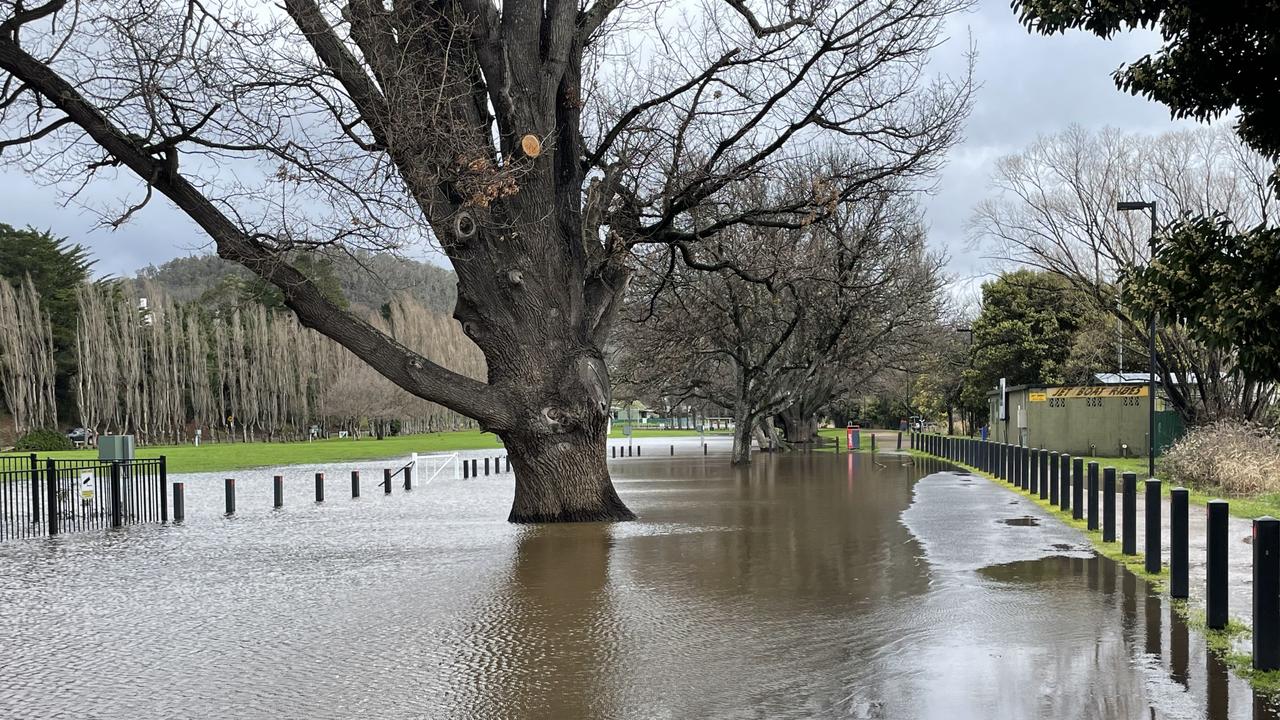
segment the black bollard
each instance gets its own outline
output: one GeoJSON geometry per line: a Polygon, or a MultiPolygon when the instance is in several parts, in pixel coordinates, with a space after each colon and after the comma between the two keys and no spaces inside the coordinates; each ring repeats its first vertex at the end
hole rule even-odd
{"type": "Polygon", "coordinates": [[[703,444],[704,456],[707,455],[708,451],[708,445],[705,443],[703,444]]]}
{"type": "Polygon", "coordinates": [[[1072,473],[1072,517],[1078,520],[1084,518],[1084,463],[1083,458],[1073,458],[1072,473]]]}
{"type": "Polygon", "coordinates": [[[1051,506],[1060,506],[1059,453],[1055,451],[1049,453],[1049,465],[1048,469],[1049,479],[1049,501],[1051,506]]]}
{"type": "Polygon", "coordinates": [[[1264,516],[1253,521],[1253,669],[1265,671],[1280,669],[1280,521],[1270,516],[1264,516]]]}
{"type": "Polygon", "coordinates": [[[1029,448],[1019,445],[1017,459],[1019,478],[1019,485],[1022,490],[1028,490],[1030,486],[1029,467],[1029,448]]]}
{"type": "MultiPolygon", "coordinates": [[[[670,456],[674,456],[674,445],[670,445],[670,456]]],[[[837,452],[838,450],[838,444],[837,446],[837,452]]]]}
{"type": "Polygon", "coordinates": [[[1071,509],[1071,475],[1070,470],[1072,463],[1072,459],[1070,455],[1066,453],[1062,453],[1059,458],[1060,467],[1059,470],[1059,478],[1060,488],[1059,490],[1060,510],[1065,512],[1071,509]]]}
{"type": "Polygon", "coordinates": [[[1188,575],[1189,571],[1188,524],[1188,513],[1189,493],[1186,488],[1179,487],[1171,489],[1170,570],[1170,596],[1176,599],[1184,599],[1188,597],[1189,587],[1188,575]]]}
{"type": "Polygon", "coordinates": [[[324,473],[320,472],[321,473],[315,473],[314,482],[315,480],[315,501],[321,504],[324,500],[324,473]]]}
{"type": "Polygon", "coordinates": [[[897,434],[896,446],[896,450],[900,451],[902,448],[902,439],[903,435],[900,430],[897,434]]]}
{"type": "Polygon", "coordinates": [[[358,470],[354,470],[350,472],[351,494],[351,498],[360,498],[360,474],[358,470]]]}
{"type": "Polygon", "coordinates": [[[870,440],[870,444],[871,452],[875,453],[877,449],[877,442],[876,438],[877,436],[873,433],[871,433],[870,440]]]}
{"type": "Polygon", "coordinates": [[[473,458],[470,460],[471,466],[471,473],[472,477],[478,477],[478,463],[477,459],[473,458]]]}
{"type": "Polygon", "coordinates": [[[1116,536],[1116,508],[1115,504],[1116,488],[1116,468],[1108,467],[1103,470],[1103,494],[1102,498],[1103,518],[1103,542],[1115,542],[1116,536]]]}
{"type": "Polygon", "coordinates": [[[629,457],[633,456],[633,446],[629,445],[627,447],[627,457],[629,457]]]}
{"type": "Polygon", "coordinates": [[[637,445],[636,448],[636,454],[637,456],[641,456],[642,452],[642,447],[637,445]]]}
{"type": "Polygon", "coordinates": [[[468,462],[464,458],[461,462],[463,474],[463,478],[466,479],[470,477],[470,470],[468,462]]]}
{"type": "Polygon", "coordinates": [[[1150,573],[1159,573],[1161,566],[1161,556],[1160,552],[1161,536],[1161,504],[1160,495],[1161,481],[1157,479],[1147,479],[1146,483],[1145,524],[1146,531],[1145,538],[1145,570],[1150,573]]]}
{"type": "Polygon", "coordinates": [[[227,478],[224,480],[225,516],[233,516],[236,510],[235,487],[235,480],[232,478],[227,478]]]}
{"type": "Polygon", "coordinates": [[[510,460],[509,454],[508,456],[504,456],[504,464],[505,472],[509,473],[511,471],[510,460]]]}
{"type": "Polygon", "coordinates": [[[1206,625],[1212,629],[1224,629],[1228,621],[1228,502],[1223,500],[1212,500],[1207,503],[1206,589],[1206,625]]]}
{"type": "Polygon", "coordinates": [[[173,490],[173,517],[175,523],[183,522],[185,515],[185,483],[180,481],[176,481],[172,484],[173,490]]]}
{"type": "Polygon", "coordinates": [[[1136,555],[1136,487],[1137,475],[1132,472],[1127,472],[1122,475],[1122,553],[1126,555],[1136,555]]]}
{"type": "Polygon", "coordinates": [[[487,476],[490,474],[490,458],[485,456],[484,461],[484,475],[487,476]]]}
{"type": "Polygon", "coordinates": [[[390,494],[392,485],[392,470],[388,468],[384,468],[383,474],[384,478],[381,484],[384,489],[384,494],[390,494]]]}
{"type": "Polygon", "coordinates": [[[1092,530],[1097,530],[1099,525],[1098,491],[1099,487],[1099,463],[1090,461],[1087,468],[1087,529],[1092,530]]]}
{"type": "Polygon", "coordinates": [[[1038,474],[1039,464],[1039,450],[1035,448],[1028,448],[1028,490],[1033,495],[1039,495],[1039,478],[1038,474]]]}
{"type": "Polygon", "coordinates": [[[1039,469],[1039,479],[1041,479],[1041,500],[1048,500],[1048,488],[1052,487],[1048,478],[1048,451],[1041,447],[1041,469],[1039,469]]]}
{"type": "Polygon", "coordinates": [[[413,465],[409,465],[403,469],[404,477],[404,483],[403,488],[406,492],[412,490],[413,465]]]}
{"type": "Polygon", "coordinates": [[[276,509],[282,508],[284,503],[284,495],[283,476],[279,475],[275,475],[273,479],[273,507],[276,509]]]}
{"type": "Polygon", "coordinates": [[[610,447],[611,453],[611,457],[616,458],[617,454],[616,452],[617,448],[617,446],[612,446],[610,447]]]}

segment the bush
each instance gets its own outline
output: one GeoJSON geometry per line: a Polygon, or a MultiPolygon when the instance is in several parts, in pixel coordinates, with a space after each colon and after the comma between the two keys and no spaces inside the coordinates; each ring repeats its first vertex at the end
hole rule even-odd
{"type": "Polygon", "coordinates": [[[1280,441],[1273,431],[1253,423],[1223,420],[1191,430],[1165,453],[1161,461],[1161,468],[1168,479],[1176,483],[1204,490],[1218,490],[1228,495],[1254,495],[1280,492],[1280,441]]]}
{"type": "Polygon", "coordinates": [[[73,444],[66,436],[55,430],[44,429],[31,432],[18,439],[14,450],[21,452],[42,452],[66,450],[73,450],[73,444]]]}

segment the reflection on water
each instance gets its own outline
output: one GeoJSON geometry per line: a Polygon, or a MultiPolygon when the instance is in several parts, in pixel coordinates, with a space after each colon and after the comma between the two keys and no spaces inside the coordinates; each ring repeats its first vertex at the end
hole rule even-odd
{"type": "MultiPolygon", "coordinates": [[[[188,477],[188,524],[0,545],[0,717],[257,718],[992,718],[1270,717],[1270,711],[1204,650],[1204,642],[1129,574],[1089,552],[1077,532],[1047,519],[1038,508],[981,479],[947,473],[943,464],[894,456],[810,454],[761,459],[749,469],[731,469],[723,457],[632,460],[615,464],[621,492],[642,520],[628,524],[518,527],[504,523],[510,478],[444,481],[412,493],[270,510],[270,474],[240,480],[240,517],[221,518],[217,478],[188,477]]],[[[290,487],[303,487],[311,469],[291,469],[290,487]]]]}

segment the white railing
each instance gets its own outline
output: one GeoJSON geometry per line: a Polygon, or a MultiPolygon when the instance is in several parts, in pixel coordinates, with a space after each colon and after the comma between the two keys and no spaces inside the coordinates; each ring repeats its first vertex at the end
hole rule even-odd
{"type": "Polygon", "coordinates": [[[422,486],[425,486],[451,468],[451,478],[456,480],[460,478],[459,453],[454,453],[446,455],[433,454],[421,455],[413,453],[410,459],[410,463],[414,468],[414,475],[421,480],[422,486]]]}

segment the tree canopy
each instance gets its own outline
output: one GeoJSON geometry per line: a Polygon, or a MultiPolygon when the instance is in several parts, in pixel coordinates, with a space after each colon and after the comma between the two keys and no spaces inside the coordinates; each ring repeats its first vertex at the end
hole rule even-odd
{"type": "Polygon", "coordinates": [[[1280,4],[1269,2],[1167,0],[1014,0],[1013,6],[1028,29],[1047,34],[1078,28],[1106,38],[1126,29],[1157,27],[1164,41],[1162,49],[1119,68],[1113,75],[1118,88],[1168,105],[1174,117],[1208,120],[1238,111],[1237,131],[1248,144],[1273,160],[1280,155],[1280,95],[1276,91],[1276,81],[1280,74],[1280,4]]]}
{"type": "Polygon", "coordinates": [[[1149,266],[1132,268],[1127,275],[1128,301],[1145,315],[1158,311],[1185,328],[1194,338],[1216,349],[1232,353],[1239,368],[1252,379],[1280,382],[1280,228],[1258,226],[1241,234],[1226,217],[1219,216],[1181,219],[1161,234],[1154,261],[1149,266]]]}

